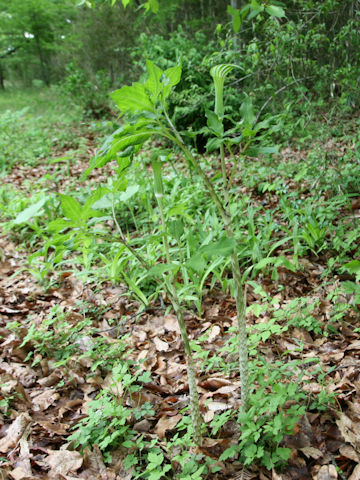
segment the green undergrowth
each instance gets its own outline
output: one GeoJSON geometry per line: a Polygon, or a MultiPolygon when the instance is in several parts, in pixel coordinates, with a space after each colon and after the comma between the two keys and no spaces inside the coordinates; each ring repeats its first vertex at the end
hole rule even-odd
{"type": "MultiPolygon", "coordinates": [[[[326,388],[330,380],[317,358],[309,358],[307,364],[280,352],[271,364],[258,351],[259,346],[272,347],[282,335],[292,335],[293,329],[302,329],[314,337],[338,338],[342,325],[354,327],[354,319],[359,312],[360,294],[358,284],[360,248],[360,226],[354,219],[353,203],[360,191],[359,137],[349,126],[327,149],[322,148],[329,141],[328,131],[320,130],[307,149],[300,151],[295,141],[290,149],[279,144],[280,155],[266,154],[241,159],[232,192],[237,196],[232,209],[238,257],[249,290],[256,300],[248,307],[250,368],[252,390],[248,412],[240,415],[237,408],[229,408],[215,416],[204,428],[204,436],[220,439],[230,424],[238,433],[220,455],[220,461],[231,459],[248,466],[257,463],[269,469],[285,466],[291,452],[283,443],[284,435],[291,435],[297,422],[306,411],[324,412],[336,399],[326,388]],[[316,266],[317,284],[305,287],[293,297],[278,303],[291,275],[307,280],[310,266],[316,266]],[[322,385],[320,394],[308,395],[303,387],[312,380],[322,385]],[[329,306],[325,322],[321,309],[324,300],[329,306]],[[272,284],[271,291],[263,287],[272,284]]],[[[20,143],[26,141],[29,154],[21,153],[21,163],[46,168],[44,176],[24,183],[20,193],[14,184],[0,186],[1,229],[17,244],[28,252],[28,265],[24,266],[45,290],[59,286],[64,272],[70,272],[85,282],[100,286],[107,281],[128,286],[128,295],[140,302],[140,309],[160,303],[161,287],[155,281],[156,275],[165,271],[159,210],[152,190],[151,156],[155,148],[165,158],[163,181],[166,201],[165,210],[172,256],[180,267],[177,272],[177,289],[187,309],[200,316],[204,314],[204,299],[212,292],[233,293],[234,285],[230,272],[229,245],[210,201],[196,172],[185,173],[184,165],[174,153],[151,144],[138,156],[125,176],[109,178],[103,185],[93,181],[83,185],[68,177],[68,161],[75,162],[81,151],[81,139],[74,135],[72,143],[61,147],[72,152],[65,162],[48,161],[55,145],[48,141],[49,128],[67,143],[73,118],[50,126],[45,117],[34,117],[27,111],[16,109],[1,114],[0,121],[8,124],[8,135],[19,143],[13,160],[9,156],[10,139],[5,147],[4,170],[9,170],[19,162],[20,143]],[[120,241],[119,230],[152,268],[145,269],[120,241]],[[68,180],[63,196],[57,193],[48,183],[62,176],[68,180]],[[28,136],[19,136],[23,128],[28,136]]],[[[121,336],[111,343],[98,333],[92,313],[79,307],[81,320],[55,307],[39,327],[29,318],[23,338],[21,324],[10,325],[29,352],[27,360],[35,365],[43,357],[51,359],[60,367],[90,359],[92,364],[90,375],[112,373],[112,385],[99,390],[88,406],[88,415],[73,427],[71,440],[77,449],[98,445],[108,463],[120,450],[125,469],[133,471],[133,478],[155,479],[168,478],[191,479],[210,478],[220,466],[204,453],[192,453],[192,425],[186,410],[181,411],[182,419],[164,439],[149,439],[132,427],[145,418],[154,427],[156,413],[149,403],[138,404],[130,400],[151,381],[151,374],[143,366],[140,370],[130,360],[126,338],[121,336]]],[[[224,344],[215,352],[208,347],[209,330],[191,342],[199,372],[232,378],[236,368],[236,337],[231,328],[224,333],[224,344]]],[[[217,157],[209,155],[201,160],[209,172],[217,157]]],[[[6,412],[13,399],[7,396],[0,407],[6,412]]],[[[295,350],[300,356],[305,346],[299,339],[295,350]]],[[[215,178],[215,189],[221,189],[221,180],[215,178]]],[[[101,130],[100,123],[89,128],[101,130]]]]}
{"type": "MultiPolygon", "coordinates": [[[[56,89],[50,89],[38,90],[8,90],[0,93],[0,176],[10,173],[14,166],[31,167],[35,168],[39,165],[45,165],[53,171],[51,164],[59,159],[65,164],[76,160],[76,156],[86,153],[86,134],[99,137],[102,133],[107,131],[106,123],[87,119],[86,123],[82,122],[82,111],[67,98],[60,97],[56,89]]],[[[59,173],[58,178],[63,178],[63,173],[59,173]]]]}

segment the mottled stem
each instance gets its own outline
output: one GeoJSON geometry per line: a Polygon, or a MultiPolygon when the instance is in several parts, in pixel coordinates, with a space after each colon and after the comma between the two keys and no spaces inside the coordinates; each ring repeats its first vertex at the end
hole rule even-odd
{"type": "MultiPolygon", "coordinates": [[[[170,299],[176,314],[184,347],[187,369],[187,373],[189,388],[190,406],[193,428],[193,438],[196,445],[201,445],[202,437],[201,433],[202,427],[202,419],[200,411],[199,397],[197,389],[196,376],[196,372],[192,357],[192,353],[184,318],[179,299],[177,294],[175,277],[172,271],[168,275],[167,282],[168,286],[167,290],[171,292],[170,299]]],[[[161,168],[159,163],[153,162],[155,194],[159,208],[163,234],[163,242],[167,264],[170,266],[171,262],[170,248],[169,245],[167,225],[164,212],[163,203],[163,193],[161,168]]]]}

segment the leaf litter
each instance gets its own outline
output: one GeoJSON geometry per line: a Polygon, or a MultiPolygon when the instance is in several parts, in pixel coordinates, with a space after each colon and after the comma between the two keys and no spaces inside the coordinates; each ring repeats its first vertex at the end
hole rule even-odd
{"type": "MultiPolygon", "coordinates": [[[[68,439],[73,427],[88,414],[88,403],[106,386],[126,404],[139,406],[150,403],[154,413],[142,420],[128,419],[137,434],[162,442],[173,433],[183,416],[182,411],[188,404],[188,387],[179,329],[175,315],[155,307],[138,315],[139,305],[136,300],[124,296],[125,288],[104,282],[100,288],[90,283],[85,285],[72,275],[64,276],[59,286],[44,291],[22,267],[27,264],[26,252],[12,241],[8,233],[0,237],[0,326],[1,344],[0,367],[0,447],[2,466],[1,477],[15,480],[32,479],[132,479],[131,472],[126,472],[122,466],[123,451],[115,451],[111,462],[107,465],[98,446],[86,447],[82,455],[74,449],[68,439]],[[89,308],[96,307],[101,314],[91,317],[91,324],[76,340],[76,349],[70,350],[67,363],[56,362],[56,347],[48,352],[33,351],[35,345],[25,341],[31,318],[39,328],[54,307],[61,306],[72,326],[82,321],[84,316],[79,307],[80,298],[89,308]],[[142,370],[152,372],[152,379],[141,390],[126,394],[119,383],[114,385],[111,372],[105,373],[99,367],[92,370],[94,359],[85,355],[100,336],[109,347],[119,344],[117,338],[127,336],[130,356],[142,370]],[[113,326],[113,320],[127,318],[126,322],[113,326]]],[[[337,396],[335,404],[315,413],[308,411],[295,426],[293,435],[284,437],[283,444],[293,451],[287,467],[279,472],[251,466],[246,469],[235,461],[218,461],[220,455],[233,443],[239,442],[239,428],[236,422],[229,421],[214,439],[205,437],[201,449],[202,453],[217,461],[219,471],[210,476],[215,479],[265,479],[282,480],[312,479],[317,480],[360,479],[360,409],[359,398],[360,334],[355,329],[358,320],[352,311],[333,336],[322,335],[334,307],[328,298],[335,284],[327,286],[319,277],[326,267],[327,259],[310,255],[300,260],[302,271],[293,272],[280,266],[277,281],[267,274],[258,279],[264,291],[278,302],[273,305],[274,311],[286,309],[296,297],[307,297],[308,303],[316,305],[311,313],[321,326],[319,334],[298,326],[285,327],[282,333],[260,340],[258,348],[269,362],[274,362],[281,355],[284,361],[295,359],[309,362],[310,368],[304,366],[303,389],[309,396],[309,402],[326,388],[337,396]],[[319,384],[315,363],[312,374],[310,361],[315,358],[319,359],[325,385],[319,384]],[[279,283],[285,287],[279,291],[279,283]]],[[[215,290],[204,297],[202,318],[189,312],[187,323],[193,341],[207,333],[207,341],[201,346],[211,353],[220,351],[230,337],[229,329],[236,324],[234,300],[228,296],[215,290]]],[[[234,371],[221,376],[211,369],[198,375],[198,387],[204,419],[208,425],[217,414],[239,406],[239,379],[234,371]]],[[[50,171],[40,166],[36,169],[16,168],[4,181],[24,191],[24,179],[36,181],[50,171]]],[[[270,319],[267,310],[257,315],[250,309],[248,313],[249,327],[268,323],[270,319]]],[[[263,300],[254,288],[248,288],[247,305],[262,304],[263,300]]],[[[288,149],[282,152],[284,158],[299,158],[305,153],[288,149]]],[[[280,201],[276,195],[266,194],[267,208],[272,208],[280,201]]],[[[74,167],[73,176],[79,176],[84,170],[85,161],[74,167]]],[[[264,196],[252,191],[253,201],[264,202],[264,196]]],[[[231,363],[234,359],[227,357],[225,352],[223,361],[231,363]]],[[[356,209],[360,208],[356,198],[351,201],[356,209]]],[[[286,325],[286,319],[279,319],[279,324],[286,325]]],[[[343,302],[352,302],[349,296],[343,302]]]]}

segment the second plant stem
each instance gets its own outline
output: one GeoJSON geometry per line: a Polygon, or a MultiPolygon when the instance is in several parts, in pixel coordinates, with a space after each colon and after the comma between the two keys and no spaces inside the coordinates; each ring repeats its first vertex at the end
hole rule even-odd
{"type": "MultiPolygon", "coordinates": [[[[166,283],[171,294],[170,299],[174,309],[177,318],[184,347],[187,369],[187,374],[189,387],[190,405],[192,423],[194,432],[193,437],[196,444],[201,446],[202,432],[202,419],[200,411],[199,398],[197,388],[195,367],[192,356],[192,352],[187,332],[183,313],[177,293],[176,286],[176,280],[173,271],[170,269],[166,283]]],[[[171,267],[171,258],[166,219],[164,213],[162,175],[160,162],[154,161],[153,164],[155,193],[156,199],[158,203],[163,234],[163,242],[167,265],[171,267]]]]}
{"type": "MultiPolygon", "coordinates": [[[[241,396],[242,410],[247,411],[249,400],[249,379],[248,356],[246,325],[246,301],[241,276],[241,272],[238,259],[236,246],[231,256],[232,273],[233,275],[237,316],[239,343],[239,368],[241,387],[241,396]]],[[[219,196],[209,178],[203,169],[198,160],[185,145],[180,135],[172,123],[170,123],[172,134],[168,132],[164,132],[166,137],[174,142],[184,153],[187,159],[203,179],[205,186],[214,202],[222,219],[226,233],[229,238],[235,238],[235,233],[232,224],[232,220],[230,207],[229,188],[230,183],[227,179],[224,150],[223,145],[220,150],[221,160],[221,168],[224,190],[223,188],[224,202],[219,196]]]]}

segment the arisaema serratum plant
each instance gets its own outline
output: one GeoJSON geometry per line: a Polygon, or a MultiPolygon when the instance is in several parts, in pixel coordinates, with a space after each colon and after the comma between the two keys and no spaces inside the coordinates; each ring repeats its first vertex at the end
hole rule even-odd
{"type": "MultiPolygon", "coordinates": [[[[237,254],[235,235],[232,224],[230,191],[236,168],[236,164],[228,177],[225,162],[225,147],[231,152],[231,144],[245,142],[245,146],[250,143],[249,138],[252,134],[242,135],[234,137],[234,128],[230,135],[224,131],[224,122],[223,89],[226,76],[230,73],[232,66],[222,65],[215,67],[211,70],[215,86],[215,112],[207,112],[209,131],[213,134],[215,140],[212,145],[220,150],[219,170],[222,175],[223,186],[221,190],[217,189],[203,168],[197,156],[192,153],[183,140],[168,114],[166,101],[174,86],[179,83],[181,75],[181,66],[176,66],[163,71],[151,61],[147,61],[148,80],[143,84],[135,83],[131,86],[125,86],[111,95],[122,115],[127,114],[129,120],[107,140],[87,170],[103,166],[109,161],[117,160],[121,172],[124,165],[128,165],[147,140],[155,136],[163,137],[179,147],[189,164],[197,171],[213,201],[219,216],[222,220],[227,237],[226,242],[228,253],[231,257],[231,262],[236,300],[240,347],[239,363],[240,369],[242,409],[247,410],[249,392],[248,377],[248,358],[246,342],[245,299],[237,254]]],[[[169,245],[166,218],[164,214],[164,203],[161,164],[161,158],[153,159],[154,189],[159,208],[163,242],[166,263],[157,271],[164,277],[157,282],[163,285],[177,316],[185,351],[190,395],[190,403],[195,442],[200,445],[202,426],[192,353],[184,320],[183,309],[178,294],[175,280],[179,267],[176,263],[172,263],[169,245]]],[[[133,249],[122,235],[122,242],[147,269],[149,266],[137,251],[133,249]]],[[[247,108],[248,117],[251,110],[247,108]]],[[[249,132],[255,132],[248,127],[249,132]]]]}

